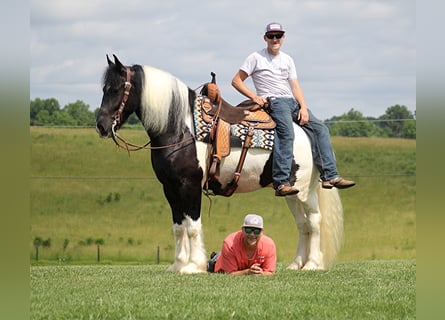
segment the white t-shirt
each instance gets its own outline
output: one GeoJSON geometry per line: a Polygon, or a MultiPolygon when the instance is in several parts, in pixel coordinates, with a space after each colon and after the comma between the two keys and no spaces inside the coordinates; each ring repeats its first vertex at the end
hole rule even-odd
{"type": "Polygon", "coordinates": [[[268,53],[267,48],[261,50],[250,54],[239,68],[252,77],[253,82],[258,95],[265,97],[293,97],[291,89],[288,81],[292,79],[297,79],[297,75],[295,65],[293,59],[288,55],[281,51],[277,56],[272,55],[268,53]]]}

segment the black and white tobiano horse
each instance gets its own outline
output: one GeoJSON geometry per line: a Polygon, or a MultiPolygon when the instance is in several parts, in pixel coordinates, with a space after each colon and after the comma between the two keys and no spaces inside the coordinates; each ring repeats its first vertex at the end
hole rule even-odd
{"type": "MultiPolygon", "coordinates": [[[[201,220],[201,198],[209,164],[208,145],[195,139],[193,114],[194,102],[198,94],[169,73],[152,67],[139,65],[125,66],[114,55],[114,62],[107,57],[108,65],[103,78],[103,96],[101,106],[97,116],[97,130],[100,136],[116,138],[116,132],[134,111],[142,123],[151,141],[151,158],[154,172],[163,186],[163,191],[172,211],[175,252],[174,262],[167,270],[184,274],[206,272],[207,255],[204,244],[201,220]]],[[[340,249],[343,236],[343,211],[338,192],[335,188],[328,190],[320,188],[319,173],[312,160],[310,141],[301,128],[295,124],[294,158],[298,166],[296,185],[300,191],[297,195],[285,197],[289,208],[294,216],[299,234],[296,256],[287,269],[322,270],[330,268],[340,249]]],[[[236,192],[252,192],[264,187],[264,182],[260,183],[260,177],[265,169],[265,164],[271,156],[271,151],[259,148],[249,148],[236,192]]],[[[222,159],[220,166],[220,181],[223,186],[231,181],[240,157],[241,148],[232,148],[230,155],[222,159]]]]}

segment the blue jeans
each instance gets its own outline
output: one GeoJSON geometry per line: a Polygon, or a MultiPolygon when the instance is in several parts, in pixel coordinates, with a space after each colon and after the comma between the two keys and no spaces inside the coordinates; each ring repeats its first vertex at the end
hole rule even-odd
{"type": "MultiPolygon", "coordinates": [[[[313,115],[311,111],[308,108],[309,118],[309,122],[301,127],[309,137],[311,144],[311,148],[314,162],[320,173],[320,179],[324,182],[339,176],[337,171],[334,151],[332,146],[328,127],[321,121],[313,115]]],[[[297,114],[299,110],[299,104],[297,107],[297,114]]]]}
{"type": "Polygon", "coordinates": [[[217,260],[221,253],[221,251],[217,252],[215,252],[215,254],[212,258],[207,261],[207,272],[215,272],[214,270],[216,263],[217,260]]]}
{"type": "MultiPolygon", "coordinates": [[[[297,115],[300,108],[299,104],[292,98],[271,98],[271,110],[270,114],[276,123],[273,159],[272,167],[273,185],[275,189],[282,184],[289,184],[289,180],[293,157],[293,143],[294,137],[293,122],[297,115]]],[[[331,144],[329,131],[325,124],[314,116],[309,109],[309,122],[302,127],[306,134],[308,135],[311,142],[311,149],[314,162],[320,172],[320,178],[324,181],[332,179],[338,176],[333,149],[331,144]]]]}
{"type": "Polygon", "coordinates": [[[270,115],[276,123],[274,142],[273,157],[272,168],[273,186],[275,189],[282,184],[289,184],[289,181],[293,157],[293,143],[294,139],[293,120],[293,115],[297,110],[297,106],[296,101],[292,98],[270,98],[271,108],[270,115]]]}

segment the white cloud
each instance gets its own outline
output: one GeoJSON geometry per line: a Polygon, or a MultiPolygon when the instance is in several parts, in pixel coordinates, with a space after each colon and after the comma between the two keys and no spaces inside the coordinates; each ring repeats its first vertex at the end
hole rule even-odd
{"type": "Polygon", "coordinates": [[[154,1],[132,0],[123,1],[55,0],[31,0],[31,99],[54,97],[63,105],[81,99],[93,109],[99,106],[101,98],[101,77],[106,64],[105,54],[116,54],[124,64],[146,64],[169,71],[193,88],[209,80],[211,71],[216,72],[219,84],[226,99],[235,104],[245,99],[230,86],[230,81],[244,59],[249,53],[264,46],[262,35],[266,24],[271,21],[281,21],[288,33],[282,50],[293,56],[308,103],[318,117],[324,119],[347,112],[352,106],[367,116],[380,116],[389,107],[395,104],[405,104],[412,112],[416,108],[415,93],[416,58],[415,37],[415,0],[399,1],[307,1],[277,0],[272,2],[244,1],[154,1]]]}

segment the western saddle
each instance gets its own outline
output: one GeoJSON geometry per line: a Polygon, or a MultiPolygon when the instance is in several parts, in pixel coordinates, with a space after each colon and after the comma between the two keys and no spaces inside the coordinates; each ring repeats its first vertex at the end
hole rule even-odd
{"type": "Polygon", "coordinates": [[[210,161],[207,177],[206,189],[207,193],[209,182],[219,183],[219,175],[220,163],[222,159],[230,154],[231,145],[230,140],[231,132],[230,128],[232,124],[236,124],[240,123],[248,128],[242,147],[240,158],[231,182],[223,189],[213,188],[213,192],[218,195],[231,196],[237,188],[247,152],[251,145],[251,141],[255,129],[274,129],[276,124],[267,111],[270,105],[268,102],[263,108],[251,100],[244,101],[236,106],[232,106],[221,97],[221,93],[216,83],[216,75],[212,72],[211,74],[212,78],[211,82],[204,85],[201,91],[201,95],[209,98],[202,101],[201,114],[202,119],[210,128],[209,137],[208,141],[211,145],[210,161]]]}

